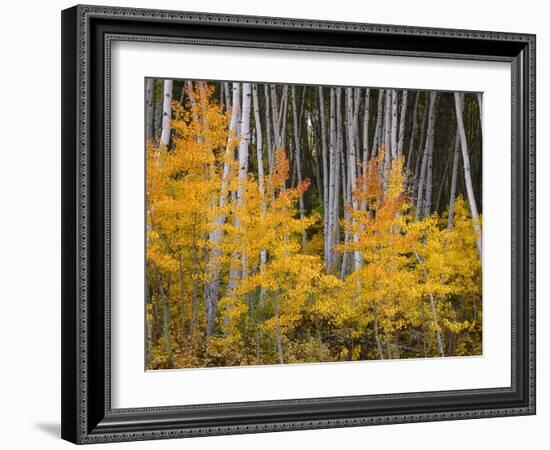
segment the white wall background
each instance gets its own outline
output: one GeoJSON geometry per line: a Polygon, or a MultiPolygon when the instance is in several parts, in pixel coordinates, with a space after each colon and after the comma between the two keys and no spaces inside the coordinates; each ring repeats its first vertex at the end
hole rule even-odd
{"type": "MultiPolygon", "coordinates": [[[[71,446],[59,438],[60,368],[60,10],[73,5],[71,1],[53,0],[48,2],[20,1],[2,5],[0,93],[0,281],[0,446],[9,449],[26,448],[55,449],[71,446]]],[[[543,197],[550,192],[549,177],[543,175],[550,162],[548,129],[550,93],[546,80],[550,77],[550,35],[544,3],[536,0],[486,2],[463,0],[445,5],[441,2],[427,0],[380,2],[293,0],[260,1],[248,0],[157,0],[112,0],[105,3],[113,5],[335,20],[537,33],[538,43],[538,192],[538,272],[539,276],[538,303],[538,416],[389,426],[202,438],[198,439],[117,444],[117,448],[156,449],[173,448],[204,449],[214,448],[239,449],[314,447],[318,449],[363,447],[422,449],[507,448],[542,448],[550,418],[550,392],[547,386],[549,353],[545,344],[550,338],[550,328],[543,327],[549,308],[545,300],[549,293],[549,283],[544,279],[550,268],[544,253],[550,249],[548,234],[550,216],[543,197]]]]}

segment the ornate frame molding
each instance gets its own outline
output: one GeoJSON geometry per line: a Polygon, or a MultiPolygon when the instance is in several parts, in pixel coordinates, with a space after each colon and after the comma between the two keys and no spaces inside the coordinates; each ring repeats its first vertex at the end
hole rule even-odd
{"type": "Polygon", "coordinates": [[[62,437],[77,443],[91,443],[293,430],[535,414],[535,94],[535,35],[523,34],[309,20],[91,6],[77,6],[63,12],[63,91],[63,161],[63,222],[65,227],[63,257],[63,399],[62,437]],[[110,45],[115,40],[236,46],[462,59],[476,59],[511,62],[512,66],[513,110],[513,171],[518,170],[520,181],[513,177],[512,193],[520,199],[513,206],[513,249],[517,243],[522,254],[512,258],[514,271],[517,258],[526,255],[521,267],[525,273],[513,277],[513,300],[517,289],[529,293],[516,301],[526,303],[520,331],[526,340],[520,362],[516,360],[516,310],[513,306],[513,382],[510,388],[424,393],[331,398],[174,407],[113,410],[110,403],[110,283],[109,259],[110,237],[110,45]],[[159,23],[172,26],[203,25],[224,28],[234,26],[250,31],[268,30],[272,32],[312,30],[333,32],[339,36],[354,35],[376,35],[382,40],[386,37],[425,39],[428,44],[434,39],[485,42],[498,43],[494,54],[442,51],[436,48],[419,50],[269,42],[258,40],[209,39],[106,32],[100,36],[103,49],[102,68],[104,72],[103,180],[93,178],[91,132],[93,117],[90,113],[95,92],[90,81],[97,73],[95,54],[99,48],[93,42],[92,22],[97,19],[159,23]],[[166,420],[172,414],[181,414],[191,409],[206,411],[217,408],[267,407],[333,403],[360,399],[364,401],[397,399],[414,402],[427,396],[436,397],[452,396],[461,397],[516,392],[520,381],[528,397],[508,406],[405,413],[375,414],[335,418],[301,419],[241,424],[170,426],[166,420]],[[98,261],[90,256],[93,251],[90,232],[97,229],[97,220],[103,221],[104,292],[103,326],[91,319],[92,265],[98,261]],[[96,329],[103,332],[104,360],[103,408],[92,404],[89,395],[97,390],[91,386],[91,363],[90,350],[98,341],[90,338],[96,329]],[[102,183],[104,217],[97,217],[97,210],[91,206],[96,183],[102,183]],[[498,48],[510,48],[509,54],[498,53],[498,48]],[[516,374],[516,363],[520,364],[523,373],[516,374]],[[130,418],[136,422],[122,426],[130,418]]]}

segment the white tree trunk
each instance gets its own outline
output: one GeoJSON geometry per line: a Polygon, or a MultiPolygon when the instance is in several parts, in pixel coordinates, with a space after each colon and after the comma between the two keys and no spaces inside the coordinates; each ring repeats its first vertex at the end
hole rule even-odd
{"type": "Polygon", "coordinates": [[[329,230],[329,180],[330,182],[328,155],[325,120],[324,101],[323,87],[319,85],[318,90],[319,97],[320,127],[321,152],[323,175],[323,217],[324,255],[325,267],[328,267],[329,258],[329,250],[328,246],[329,242],[328,236],[329,230]]]}
{"type": "Polygon", "coordinates": [[[271,127],[272,127],[271,116],[271,112],[270,99],[269,92],[267,84],[264,84],[265,109],[266,115],[266,139],[267,145],[268,165],[269,173],[273,173],[274,159],[274,144],[272,140],[271,127]]]}
{"type": "Polygon", "coordinates": [[[162,119],[162,131],[160,141],[161,146],[168,147],[170,141],[171,129],[172,92],[173,84],[173,80],[164,80],[163,112],[162,119]]]}
{"type": "Polygon", "coordinates": [[[432,150],[435,121],[435,104],[437,96],[437,92],[431,91],[429,99],[429,106],[428,119],[427,136],[422,161],[422,166],[418,184],[416,211],[416,221],[431,208],[427,203],[427,200],[431,201],[431,169],[430,154],[432,150]],[[426,194],[424,194],[425,184],[426,186],[426,194]]]}
{"type": "MultiPolygon", "coordinates": [[[[358,201],[352,194],[357,184],[357,164],[356,141],[358,122],[357,118],[358,114],[358,108],[354,106],[354,100],[357,100],[357,95],[354,96],[353,88],[346,88],[347,118],[348,152],[348,159],[349,195],[349,201],[354,211],[359,209],[358,201]]],[[[358,270],[362,265],[361,253],[358,251],[353,251],[353,264],[354,270],[358,270]]],[[[354,233],[352,237],[354,243],[358,242],[359,237],[357,233],[354,233]]],[[[351,223],[354,223],[353,218],[351,223]]]]}
{"type": "MultiPolygon", "coordinates": [[[[301,132],[299,124],[298,112],[296,106],[296,94],[295,85],[292,85],[291,90],[291,103],[293,118],[293,122],[295,149],[295,155],[294,159],[298,183],[301,184],[302,180],[301,154],[300,135],[301,132]]],[[[299,210],[300,218],[304,220],[305,212],[303,196],[299,196],[299,210]]],[[[305,247],[306,243],[306,236],[305,231],[302,234],[302,247],[305,247]]]]}
{"type": "Polygon", "coordinates": [[[411,132],[407,157],[406,173],[410,176],[410,167],[412,162],[414,149],[414,144],[416,132],[417,124],[417,111],[420,93],[419,94],[418,90],[415,96],[415,100],[413,110],[413,114],[411,132]]]}
{"type": "MultiPolygon", "coordinates": [[[[237,190],[235,199],[236,209],[234,216],[234,225],[237,230],[241,227],[240,210],[244,205],[244,198],[246,191],[246,185],[248,169],[249,155],[250,129],[251,95],[251,83],[242,83],[242,107],[240,119],[240,129],[238,151],[238,159],[239,167],[238,171],[237,190]]],[[[229,279],[227,287],[227,296],[232,296],[237,286],[238,279],[246,275],[248,270],[248,262],[246,253],[243,248],[242,250],[234,252],[231,258],[229,273],[229,279]]],[[[223,321],[227,324],[229,320],[227,314],[223,321]]]]}
{"type": "Polygon", "coordinates": [[[397,151],[398,156],[401,156],[403,154],[404,136],[404,131],[406,119],[408,93],[405,89],[402,94],[399,129],[397,151]]]}
{"type": "Polygon", "coordinates": [[[471,176],[467,142],[463,119],[462,110],[463,94],[456,92],[454,93],[455,101],[455,107],[458,129],[461,142],[462,157],[464,172],[464,176],[466,188],[471,215],[474,222],[474,227],[477,237],[476,243],[480,258],[482,255],[482,243],[481,230],[479,222],[479,217],[475,198],[471,176]]]}
{"type": "MultiPolygon", "coordinates": [[[[349,214],[346,206],[351,204],[351,200],[349,195],[350,191],[349,186],[349,175],[346,170],[346,158],[344,152],[344,130],[342,114],[342,88],[338,87],[336,90],[337,94],[336,101],[336,120],[337,142],[337,146],[339,169],[341,183],[343,202],[344,206],[343,211],[345,220],[349,220],[349,214]]],[[[345,251],[342,256],[341,274],[340,276],[342,279],[347,269],[348,252],[345,251]]],[[[344,242],[349,241],[349,233],[346,228],[344,242]]]]}
{"type": "Polygon", "coordinates": [[[460,139],[458,129],[457,129],[454,146],[454,150],[451,185],[449,204],[448,220],[447,229],[450,231],[452,228],[454,217],[454,205],[456,197],[456,187],[457,181],[458,167],[460,152],[460,139]]]}
{"type": "Polygon", "coordinates": [[[363,166],[363,175],[366,175],[366,170],[369,157],[369,127],[370,105],[370,89],[366,88],[365,101],[364,115],[363,126],[363,158],[362,162],[363,166]]]}
{"type": "MultiPolygon", "coordinates": [[[[430,150],[430,138],[428,137],[425,141],[425,145],[423,153],[421,169],[418,184],[416,207],[416,212],[415,216],[416,220],[420,219],[425,210],[425,196],[424,192],[428,169],[428,165],[430,150]]],[[[430,92],[429,101],[429,106],[427,109],[428,120],[427,133],[428,136],[432,135],[433,139],[433,118],[435,107],[435,92],[430,92]]]]}
{"type": "Polygon", "coordinates": [[[392,106],[391,115],[391,157],[393,161],[397,156],[397,139],[398,117],[398,94],[396,90],[392,88],[391,94],[392,92],[391,99],[391,108],[392,106]]]}
{"type": "MultiPolygon", "coordinates": [[[[420,181],[421,177],[417,177],[419,170],[423,170],[420,167],[421,160],[424,164],[424,159],[422,155],[424,155],[425,145],[427,130],[428,117],[429,111],[429,92],[425,92],[424,104],[423,113],[423,117],[420,130],[419,131],[420,143],[418,149],[418,153],[417,160],[415,166],[415,175],[413,185],[413,194],[417,196],[420,181]]],[[[424,171],[425,174],[425,168],[424,171]]]]}
{"type": "Polygon", "coordinates": [[[437,98],[437,91],[432,91],[430,99],[430,104],[426,145],[428,152],[427,170],[426,179],[426,197],[424,205],[424,216],[428,216],[431,212],[431,204],[433,185],[433,160],[435,129],[437,114],[436,106],[437,98]]]}
{"type": "Polygon", "coordinates": [[[329,184],[328,227],[326,238],[327,253],[325,257],[326,272],[331,274],[333,262],[333,250],[335,239],[335,215],[337,208],[336,187],[338,183],[336,167],[337,163],[336,120],[336,93],[335,88],[330,88],[330,118],[329,131],[330,135],[329,144],[329,184]]]}
{"type": "MultiPolygon", "coordinates": [[[[385,119],[384,123],[385,135],[384,139],[385,149],[385,157],[386,171],[388,166],[391,159],[391,133],[392,95],[392,90],[387,89],[386,93],[385,108],[385,119]]],[[[386,173],[384,177],[386,180],[386,173]]]]}
{"type": "Polygon", "coordinates": [[[223,225],[226,220],[226,215],[223,211],[228,199],[228,186],[230,175],[231,165],[233,157],[234,140],[238,138],[240,117],[240,83],[233,83],[232,104],[232,111],[229,126],[229,136],[225,151],[219,202],[219,213],[215,221],[215,228],[209,234],[209,239],[211,243],[211,248],[208,265],[208,280],[205,285],[204,290],[204,296],[206,315],[206,335],[210,336],[214,333],[215,327],[215,321],[219,297],[220,285],[220,259],[222,255],[221,244],[223,237],[223,225]]]}
{"type": "Polygon", "coordinates": [[[373,140],[373,144],[371,153],[371,157],[377,155],[378,149],[383,142],[382,133],[382,126],[383,116],[384,102],[383,104],[384,96],[384,89],[380,89],[378,93],[377,110],[377,115],[375,127],[375,134],[373,140]]]}
{"type": "Polygon", "coordinates": [[[228,82],[225,82],[223,83],[224,89],[225,98],[224,96],[226,112],[227,110],[228,112],[231,108],[231,96],[230,87],[228,82]]]}
{"type": "MultiPolygon", "coordinates": [[[[257,85],[253,84],[252,88],[253,96],[254,115],[256,130],[256,147],[257,153],[258,175],[259,191],[263,198],[265,195],[263,157],[263,138],[260,115],[258,98],[257,85]]],[[[267,261],[267,255],[266,250],[262,248],[260,251],[260,258],[259,267],[260,273],[263,273],[265,269],[265,265],[267,261]]],[[[265,218],[266,208],[265,201],[262,201],[261,209],[262,219],[265,218]]],[[[264,296],[265,294],[263,286],[260,292],[260,305],[263,305],[264,296]]]]}

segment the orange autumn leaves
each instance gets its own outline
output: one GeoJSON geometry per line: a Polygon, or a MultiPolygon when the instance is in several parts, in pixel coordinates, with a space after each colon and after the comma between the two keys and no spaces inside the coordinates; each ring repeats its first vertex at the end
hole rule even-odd
{"type": "Polygon", "coordinates": [[[312,187],[309,179],[291,187],[289,157],[285,148],[276,149],[273,167],[262,180],[250,169],[244,181],[243,198],[237,201],[239,186],[239,163],[235,155],[241,136],[229,132],[230,114],[213,97],[212,86],[187,91],[188,104],[173,103],[173,145],[169,151],[150,141],[147,145],[147,331],[153,333],[152,322],[163,324],[149,352],[147,368],[220,366],[351,360],[410,356],[405,345],[392,345],[400,339],[418,343],[425,356],[438,356],[437,336],[458,355],[480,353],[481,313],[480,264],[475,245],[476,235],[463,198],[456,200],[453,227],[449,231],[437,213],[416,222],[406,186],[402,157],[385,166],[383,146],[358,178],[352,194],[358,206],[347,205],[347,219],[341,218],[341,232],[348,231],[353,238],[335,247],[341,253],[359,254],[357,266],[343,278],[325,272],[322,249],[312,252],[302,246],[304,232],[310,244],[319,238],[322,210],[300,218],[297,201],[312,187]],[[215,335],[205,336],[206,315],[203,290],[211,280],[212,264],[219,268],[220,289],[215,335]],[[219,228],[221,237],[215,245],[209,237],[219,228]],[[219,257],[212,258],[213,245],[219,246],[219,257]]]}

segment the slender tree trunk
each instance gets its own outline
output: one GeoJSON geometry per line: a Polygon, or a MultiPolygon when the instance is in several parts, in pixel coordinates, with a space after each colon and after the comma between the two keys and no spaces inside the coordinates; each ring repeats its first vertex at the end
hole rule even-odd
{"type": "Polygon", "coordinates": [[[173,359],[171,345],[171,339],[169,326],[170,322],[170,314],[168,298],[165,291],[163,282],[163,278],[156,265],[153,265],[153,269],[156,275],[160,294],[162,300],[163,308],[163,333],[164,339],[165,349],[168,359],[168,367],[172,368],[173,364],[173,359]]]}
{"type": "Polygon", "coordinates": [[[232,110],[229,128],[229,135],[225,151],[222,178],[219,201],[219,212],[215,222],[215,229],[210,233],[209,238],[212,245],[212,249],[209,256],[208,267],[208,280],[205,285],[204,291],[204,295],[206,315],[206,336],[209,337],[214,333],[215,325],[215,321],[220,288],[220,260],[222,253],[220,244],[223,237],[223,225],[226,219],[226,215],[224,209],[228,199],[228,189],[231,165],[234,157],[234,153],[235,141],[239,132],[238,127],[240,120],[240,83],[233,83],[233,93],[232,110]]]}
{"type": "Polygon", "coordinates": [[[373,140],[373,145],[371,153],[372,156],[377,155],[378,149],[383,142],[382,133],[383,111],[384,107],[383,99],[384,101],[384,89],[380,89],[378,92],[377,111],[377,115],[375,127],[375,134],[373,140]]]}
{"type": "Polygon", "coordinates": [[[328,240],[329,228],[329,170],[327,144],[325,125],[325,118],[324,103],[323,86],[318,86],[319,100],[320,122],[320,129],[321,153],[323,173],[323,216],[324,246],[324,255],[325,267],[329,266],[330,259],[329,238],[328,240]]]}
{"type": "Polygon", "coordinates": [[[164,80],[164,89],[163,106],[162,131],[160,141],[161,146],[165,146],[163,147],[167,149],[170,141],[171,129],[171,117],[173,80],[164,80]]]}
{"type": "Polygon", "coordinates": [[[286,148],[287,130],[287,122],[288,100],[288,87],[286,84],[283,88],[283,93],[280,118],[279,122],[281,123],[280,129],[281,137],[281,144],[282,148],[286,148]]]}
{"type": "Polygon", "coordinates": [[[270,175],[273,171],[274,165],[274,151],[272,138],[271,131],[272,124],[271,119],[271,115],[270,98],[267,84],[264,84],[265,109],[266,115],[266,139],[267,143],[268,165],[270,175]]]}
{"type": "MultiPolygon", "coordinates": [[[[262,198],[265,196],[263,159],[263,137],[261,125],[259,106],[257,87],[257,85],[253,84],[252,89],[253,95],[254,117],[256,129],[256,147],[257,153],[258,175],[259,190],[262,198]]],[[[267,256],[266,250],[262,248],[260,251],[260,260],[259,267],[260,273],[264,273],[267,256]]],[[[265,219],[266,209],[265,200],[262,200],[261,211],[262,219],[265,219]]],[[[263,286],[260,290],[260,305],[263,306],[265,293],[263,286]]]]}
{"type": "MultiPolygon", "coordinates": [[[[442,341],[441,334],[439,328],[439,323],[438,316],[435,304],[435,299],[433,294],[431,290],[429,292],[430,306],[430,310],[436,331],[436,339],[439,353],[441,357],[445,357],[444,347],[442,341]]],[[[415,255],[422,268],[426,284],[429,280],[428,272],[424,264],[423,260],[415,250],[415,255]]]]}
{"type": "Polygon", "coordinates": [[[403,154],[404,136],[405,123],[406,121],[407,105],[408,93],[405,89],[402,94],[399,127],[398,141],[397,148],[397,155],[400,156],[403,154]]]}
{"type": "Polygon", "coordinates": [[[392,107],[391,114],[391,160],[395,159],[397,156],[397,139],[398,117],[398,94],[396,90],[392,88],[391,94],[392,92],[391,99],[391,109],[392,107]]]}
{"type": "Polygon", "coordinates": [[[409,143],[409,147],[407,157],[407,161],[406,170],[407,176],[410,176],[410,169],[413,157],[415,136],[416,135],[417,121],[417,112],[420,93],[417,91],[415,96],[415,100],[413,108],[413,112],[411,132],[409,143]]]}
{"type": "Polygon", "coordinates": [[[436,106],[437,96],[437,91],[432,91],[430,98],[430,105],[426,146],[428,150],[427,172],[426,177],[426,196],[424,206],[424,216],[430,215],[432,209],[431,204],[433,185],[433,153],[435,130],[435,126],[437,114],[436,106]]]}
{"type": "Polygon", "coordinates": [[[179,265],[178,270],[179,268],[179,280],[180,294],[181,316],[181,331],[182,339],[186,334],[185,310],[185,291],[184,274],[182,256],[180,252],[178,260],[179,265]]]}
{"type": "Polygon", "coordinates": [[[153,115],[154,111],[153,96],[153,90],[154,82],[153,78],[147,78],[145,85],[145,96],[146,110],[145,114],[146,118],[146,141],[152,140],[153,136],[153,115]]]}
{"type": "Polygon", "coordinates": [[[392,354],[390,341],[386,340],[386,344],[387,358],[389,359],[393,359],[392,354]]]}
{"type": "Polygon", "coordinates": [[[477,236],[476,243],[480,258],[482,255],[482,251],[481,230],[479,222],[479,218],[473,187],[470,170],[470,164],[468,152],[468,148],[463,119],[462,110],[463,94],[456,92],[454,93],[455,101],[455,107],[458,129],[461,142],[462,157],[464,172],[464,177],[471,215],[474,222],[474,228],[477,236]]]}
{"type": "MultiPolygon", "coordinates": [[[[354,100],[357,100],[357,95],[354,96],[353,88],[346,88],[347,102],[347,113],[348,147],[348,168],[350,184],[350,190],[349,195],[352,208],[357,211],[359,207],[357,199],[351,194],[356,187],[357,181],[357,166],[356,141],[358,122],[358,108],[354,106],[354,100]]],[[[362,260],[361,253],[354,249],[353,256],[354,270],[358,270],[362,265],[362,260]]],[[[352,237],[354,243],[357,243],[359,239],[358,233],[355,232],[352,237]]],[[[352,223],[356,222],[352,218],[352,223]]]]}
{"type": "Polygon", "coordinates": [[[383,360],[384,358],[384,353],[382,347],[381,340],[379,334],[379,332],[378,317],[376,304],[373,304],[374,331],[375,337],[375,338],[380,359],[383,360]]]}
{"type": "Polygon", "coordinates": [[[456,197],[456,189],[458,169],[459,160],[460,152],[460,139],[458,129],[455,136],[454,149],[453,162],[451,183],[449,204],[448,219],[447,227],[448,231],[451,231],[453,225],[454,215],[454,209],[456,197]]]}
{"type": "Polygon", "coordinates": [[[282,342],[282,334],[280,329],[280,325],[279,308],[277,297],[275,297],[274,302],[275,313],[276,323],[276,335],[277,349],[279,361],[280,364],[284,364],[284,358],[282,342]]]}
{"type": "Polygon", "coordinates": [[[369,158],[369,128],[370,106],[370,89],[366,88],[365,101],[364,115],[363,126],[363,157],[362,161],[363,167],[363,175],[366,176],[367,165],[369,158]]]}
{"type": "Polygon", "coordinates": [[[162,90],[163,80],[153,80],[153,104],[154,108],[153,119],[153,139],[157,142],[159,141],[162,129],[163,107],[163,96],[155,96],[155,89],[160,86],[162,90]]]}
{"type": "Polygon", "coordinates": [[[422,166],[418,185],[416,209],[416,221],[420,218],[422,213],[426,213],[430,209],[431,205],[427,205],[427,201],[431,199],[431,167],[428,167],[430,163],[430,155],[433,145],[433,141],[435,121],[435,108],[437,93],[432,91],[429,98],[429,113],[428,120],[427,137],[424,150],[424,155],[422,161],[422,166]],[[424,197],[424,184],[428,184],[426,191],[426,197],[424,197]],[[428,194],[428,189],[430,193],[428,194]]]}
{"type": "Polygon", "coordinates": [[[231,109],[231,95],[232,95],[230,87],[229,82],[225,82],[223,83],[224,87],[224,92],[225,96],[224,98],[226,111],[230,111],[231,109]]]}
{"type": "Polygon", "coordinates": [[[425,145],[429,112],[429,92],[426,92],[424,96],[424,102],[423,117],[421,126],[420,131],[420,144],[418,148],[418,154],[416,163],[415,168],[415,175],[413,181],[413,196],[417,196],[420,179],[422,178],[417,176],[421,170],[421,161],[423,164],[424,160],[423,156],[425,153],[425,145]]]}
{"type": "MultiPolygon", "coordinates": [[[[299,186],[302,182],[301,149],[300,141],[301,139],[301,132],[299,124],[298,112],[296,106],[296,96],[295,85],[292,85],[291,90],[291,103],[292,107],[295,150],[295,166],[299,186]]],[[[305,215],[305,211],[303,195],[299,196],[299,209],[300,219],[304,219],[305,215]]],[[[305,248],[306,244],[306,234],[304,230],[302,233],[302,248],[305,248]]]]}
{"type": "Polygon", "coordinates": [[[387,171],[388,171],[392,155],[391,148],[391,131],[392,97],[392,90],[387,90],[386,96],[385,109],[385,119],[384,123],[385,131],[385,156],[384,179],[384,191],[387,186],[387,171]]]}
{"type": "MultiPolygon", "coordinates": [[[[239,165],[237,191],[236,199],[235,228],[238,229],[241,227],[240,210],[244,205],[249,158],[250,126],[251,98],[251,83],[243,83],[242,96],[242,108],[240,130],[238,152],[238,159],[239,165]]],[[[232,257],[233,262],[240,257],[241,264],[239,268],[236,263],[232,265],[232,270],[230,270],[230,277],[228,291],[231,293],[236,284],[236,281],[246,268],[247,264],[247,255],[243,248],[239,255],[233,255],[238,257],[232,257]]]]}
{"type": "Polygon", "coordinates": [[[279,130],[278,117],[277,104],[278,106],[276,85],[270,85],[271,105],[271,113],[273,124],[272,123],[274,141],[275,145],[275,149],[282,148],[281,136],[279,130]]]}
{"type": "MultiPolygon", "coordinates": [[[[344,152],[344,134],[342,114],[342,88],[337,87],[336,90],[337,95],[336,100],[336,122],[337,144],[337,148],[339,159],[341,184],[342,190],[342,194],[344,205],[343,212],[344,210],[344,219],[349,220],[347,207],[344,207],[351,203],[349,196],[348,182],[349,178],[347,175],[344,152]]],[[[346,273],[348,260],[348,252],[344,251],[342,258],[341,272],[340,277],[343,278],[345,273],[346,273]]],[[[346,228],[344,242],[348,242],[349,238],[349,233],[346,228]]]]}
{"type": "MultiPolygon", "coordinates": [[[[341,133],[339,126],[338,115],[339,107],[341,103],[340,99],[341,95],[341,90],[336,87],[335,94],[335,120],[334,124],[335,154],[334,166],[335,176],[334,201],[333,205],[334,209],[333,217],[334,221],[333,226],[333,234],[332,243],[333,247],[340,245],[340,230],[339,226],[340,216],[340,178],[345,176],[340,170],[341,162],[340,164],[342,150],[341,133]]],[[[338,257],[337,253],[333,251],[332,255],[333,257],[332,265],[336,266],[338,257]]]]}
{"type": "Polygon", "coordinates": [[[330,105],[329,112],[330,116],[329,131],[330,135],[329,144],[329,192],[328,211],[324,213],[328,215],[328,229],[325,237],[326,243],[327,254],[325,258],[326,272],[331,274],[333,261],[333,250],[335,239],[335,213],[337,209],[337,198],[335,198],[336,188],[338,182],[336,170],[337,153],[336,146],[336,93],[335,88],[330,88],[330,105]]]}

